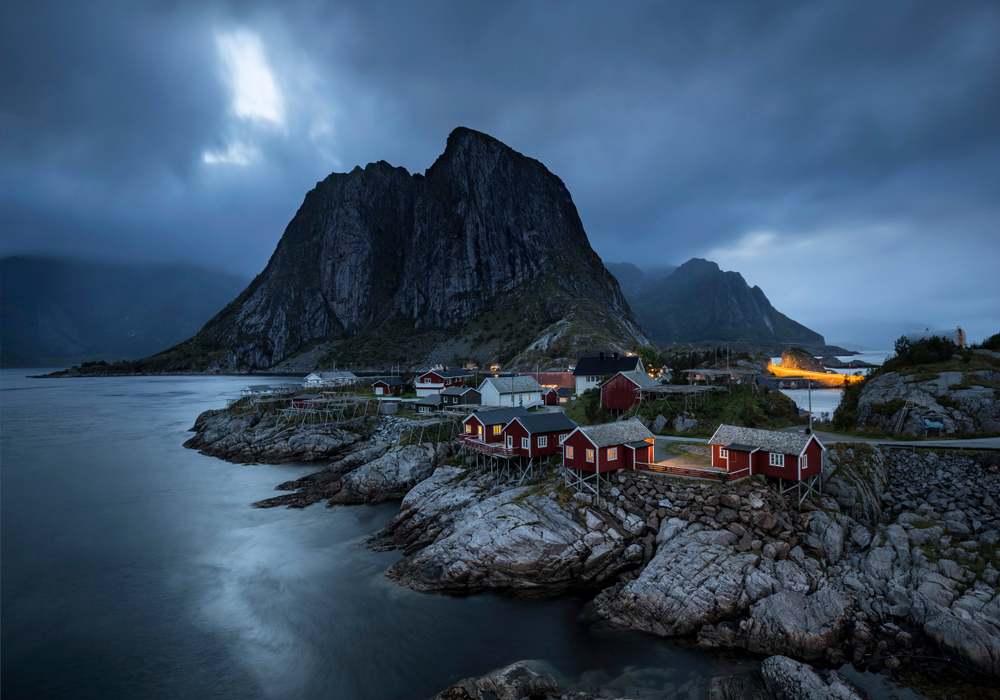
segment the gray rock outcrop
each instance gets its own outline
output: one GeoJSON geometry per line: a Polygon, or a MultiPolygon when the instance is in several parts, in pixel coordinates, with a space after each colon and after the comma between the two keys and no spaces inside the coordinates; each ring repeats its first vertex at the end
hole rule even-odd
{"type": "Polygon", "coordinates": [[[708,700],[870,700],[872,696],[836,671],[820,672],[810,666],[783,656],[773,656],[764,660],[760,667],[730,676],[713,678],[710,682],[708,690],[708,700]]]}

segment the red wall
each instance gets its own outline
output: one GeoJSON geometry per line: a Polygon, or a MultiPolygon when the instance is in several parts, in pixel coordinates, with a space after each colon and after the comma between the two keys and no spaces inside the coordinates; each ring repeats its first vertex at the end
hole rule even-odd
{"type": "Polygon", "coordinates": [[[784,467],[776,467],[770,465],[770,453],[766,451],[762,450],[755,454],[754,473],[784,479],[798,479],[798,458],[791,455],[784,455],[784,467]]]}
{"type": "MultiPolygon", "coordinates": [[[[484,442],[491,443],[501,442],[503,439],[503,434],[497,435],[493,435],[493,426],[484,426],[483,439],[484,442]]],[[[472,425],[473,431],[470,436],[474,439],[479,439],[478,430],[482,423],[475,416],[471,416],[464,420],[462,425],[472,425]]]]}
{"type": "Polygon", "coordinates": [[[382,395],[394,395],[398,385],[389,385],[388,383],[379,381],[373,384],[373,392],[376,387],[380,387],[384,390],[382,395]]]}
{"type": "Polygon", "coordinates": [[[544,395],[544,405],[557,405],[559,401],[558,394],[553,390],[548,390],[544,395]]]}
{"type": "Polygon", "coordinates": [[[823,450],[815,440],[811,440],[806,449],[806,454],[808,458],[807,463],[807,468],[803,470],[802,477],[811,477],[820,474],[822,467],[823,450]]]}
{"type": "Polygon", "coordinates": [[[604,405],[613,410],[628,410],[638,403],[637,387],[633,382],[622,375],[618,374],[601,387],[601,400],[604,405]]]}
{"type": "Polygon", "coordinates": [[[624,445],[617,446],[618,453],[615,461],[608,461],[608,447],[594,448],[592,443],[586,438],[582,432],[576,432],[567,439],[563,446],[569,445],[574,448],[574,457],[571,461],[565,458],[565,449],[563,452],[565,465],[574,468],[591,472],[599,471],[603,473],[609,471],[631,467],[631,459],[626,457],[625,452],[630,451],[624,445]],[[596,449],[595,462],[586,462],[586,449],[596,449]]]}
{"type": "Polygon", "coordinates": [[[524,457],[547,456],[561,453],[562,449],[558,442],[560,435],[568,434],[571,430],[544,433],[528,434],[526,429],[517,421],[513,421],[504,429],[504,444],[506,444],[506,436],[510,435],[513,439],[512,446],[518,456],[524,457]],[[539,449],[537,441],[539,437],[547,437],[546,447],[539,449]],[[529,449],[525,450],[521,446],[524,437],[529,438],[529,449]]]}

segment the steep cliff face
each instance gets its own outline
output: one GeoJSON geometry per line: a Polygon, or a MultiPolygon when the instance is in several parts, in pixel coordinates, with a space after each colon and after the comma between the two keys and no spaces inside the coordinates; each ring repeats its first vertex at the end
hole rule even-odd
{"type": "Polygon", "coordinates": [[[759,287],[750,288],[738,272],[722,272],[716,263],[696,258],[681,265],[659,285],[630,297],[630,301],[644,327],[651,337],[659,343],[717,341],[751,341],[824,345],[823,336],[790,319],[776,310],[759,287]]]}
{"type": "Polygon", "coordinates": [[[509,359],[531,346],[531,359],[603,346],[628,350],[648,344],[617,285],[591,247],[566,186],[544,166],[484,134],[460,127],[449,136],[445,151],[423,176],[380,162],[328,177],[310,192],[285,232],[266,268],[238,298],[189,341],[152,360],[168,369],[206,365],[219,369],[266,368],[288,358],[314,340],[331,341],[330,359],[357,360],[347,355],[363,337],[369,363],[399,360],[393,341],[401,332],[434,329],[436,343],[463,338],[458,347],[471,359],[500,354],[509,359]],[[532,337],[495,326],[513,308],[532,337]]]}

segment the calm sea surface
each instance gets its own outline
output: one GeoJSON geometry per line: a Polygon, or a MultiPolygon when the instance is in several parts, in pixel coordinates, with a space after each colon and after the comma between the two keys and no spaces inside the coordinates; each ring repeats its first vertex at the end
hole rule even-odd
{"type": "MultiPolygon", "coordinates": [[[[821,418],[823,413],[827,413],[828,417],[832,417],[833,413],[839,405],[842,397],[842,390],[838,388],[832,389],[812,389],[811,396],[812,410],[815,418],[821,418]]],[[[881,365],[892,351],[884,350],[863,352],[853,356],[837,357],[844,362],[855,361],[864,361],[870,364],[881,365]]],[[[810,401],[809,392],[805,389],[785,389],[780,391],[794,400],[799,408],[803,410],[809,410],[810,401]]],[[[835,372],[843,374],[863,374],[868,370],[858,369],[836,369],[835,372]]],[[[772,357],[772,363],[780,365],[780,357],[772,357]]]]}
{"type": "MultiPolygon", "coordinates": [[[[522,658],[546,659],[570,682],[580,676],[614,678],[638,668],[656,669],[656,683],[674,688],[665,697],[701,698],[704,680],[741,664],[641,635],[600,636],[579,618],[585,600],[572,596],[543,600],[491,596],[451,597],[413,593],[381,575],[400,555],[367,551],[361,541],[395,515],[398,505],[258,510],[248,504],[273,494],[275,484],[318,470],[316,465],[232,465],[180,447],[199,412],[220,406],[248,380],[237,377],[194,377],[39,380],[25,378],[25,370],[1,370],[0,374],[2,567],[0,586],[0,680],[3,698],[427,698],[454,681],[522,658]]],[[[889,697],[884,679],[865,675],[863,682],[879,697],[889,697]]]]}

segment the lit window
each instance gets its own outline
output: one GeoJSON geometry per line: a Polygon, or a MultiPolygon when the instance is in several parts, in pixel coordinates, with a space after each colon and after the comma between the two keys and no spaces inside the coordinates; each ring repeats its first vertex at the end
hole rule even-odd
{"type": "Polygon", "coordinates": [[[499,436],[497,435],[501,435],[502,430],[502,426],[498,425],[494,425],[496,426],[493,426],[493,434],[499,436]]]}
{"type": "Polygon", "coordinates": [[[566,446],[565,449],[565,455],[566,459],[573,459],[573,447],[571,446],[566,446]]]}
{"type": "Polygon", "coordinates": [[[537,446],[540,448],[546,448],[547,446],[547,436],[542,436],[537,438],[537,446]]]}
{"type": "Polygon", "coordinates": [[[595,460],[595,451],[592,449],[586,449],[586,461],[593,463],[595,460]]]}
{"type": "Polygon", "coordinates": [[[617,460],[617,448],[609,448],[607,453],[609,461],[613,461],[617,460]]]}
{"type": "Polygon", "coordinates": [[[465,427],[465,433],[470,434],[472,433],[472,428],[471,424],[466,424],[465,427]]]}
{"type": "Polygon", "coordinates": [[[563,445],[563,444],[568,436],[568,434],[562,434],[558,436],[559,445],[563,445]]]}
{"type": "Polygon", "coordinates": [[[720,448],[720,458],[723,459],[728,459],[729,455],[728,450],[724,448],[720,448]]]}
{"type": "Polygon", "coordinates": [[[784,467],[784,454],[770,453],[769,462],[770,466],[780,467],[784,467]]]}
{"type": "Polygon", "coordinates": [[[529,449],[529,439],[527,438],[522,438],[521,443],[522,450],[523,449],[529,449]]]}

